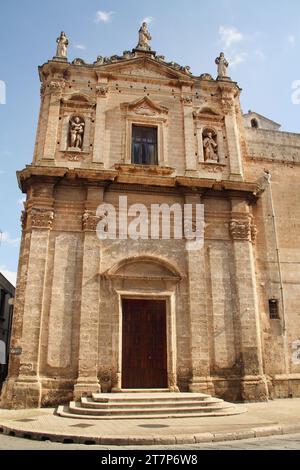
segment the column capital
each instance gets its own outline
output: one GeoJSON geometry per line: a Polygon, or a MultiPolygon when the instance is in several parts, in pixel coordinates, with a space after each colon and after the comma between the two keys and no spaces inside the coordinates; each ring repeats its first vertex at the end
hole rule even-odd
{"type": "Polygon", "coordinates": [[[53,210],[38,208],[32,208],[28,213],[28,217],[25,218],[29,220],[29,226],[31,226],[31,228],[38,229],[46,229],[51,230],[53,227],[53,223],[55,215],[54,211],[53,210]]]}

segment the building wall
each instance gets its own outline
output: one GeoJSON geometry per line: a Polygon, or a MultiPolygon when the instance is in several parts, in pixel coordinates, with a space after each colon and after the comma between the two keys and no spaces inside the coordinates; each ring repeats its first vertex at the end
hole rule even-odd
{"type": "Polygon", "coordinates": [[[254,212],[258,230],[256,249],[256,255],[258,270],[258,290],[260,297],[260,306],[263,326],[262,331],[266,374],[272,377],[275,385],[274,395],[281,397],[299,395],[299,350],[300,328],[299,318],[300,304],[300,254],[299,250],[300,224],[300,191],[299,187],[300,169],[300,135],[281,132],[257,131],[248,129],[247,134],[249,156],[246,161],[246,174],[248,179],[258,177],[264,167],[272,174],[271,185],[266,190],[256,207],[254,212]],[[268,303],[269,298],[278,299],[280,320],[269,320],[268,303]],[[294,380],[288,381],[284,380],[289,374],[294,380]]]}
{"type": "Polygon", "coordinates": [[[9,299],[13,299],[15,293],[15,289],[9,281],[0,273],[0,291],[1,289],[0,298],[0,341],[4,343],[5,347],[5,359],[4,363],[0,364],[0,388],[2,384],[6,377],[8,369],[8,364],[10,341],[11,329],[13,309],[13,306],[9,304],[9,299]]]}

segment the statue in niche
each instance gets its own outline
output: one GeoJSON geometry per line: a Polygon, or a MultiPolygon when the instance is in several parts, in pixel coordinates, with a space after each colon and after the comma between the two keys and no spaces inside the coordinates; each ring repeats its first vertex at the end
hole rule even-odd
{"type": "Polygon", "coordinates": [[[57,38],[56,42],[58,43],[57,48],[56,57],[65,58],[67,58],[67,48],[69,44],[69,41],[64,32],[61,32],[61,34],[59,38],[57,38]]]}
{"type": "Polygon", "coordinates": [[[71,119],[69,123],[69,139],[70,147],[78,150],[82,150],[83,143],[84,129],[85,125],[84,121],[81,117],[77,116],[76,116],[72,118],[71,119]]]}
{"type": "Polygon", "coordinates": [[[136,49],[138,49],[150,51],[151,49],[149,42],[152,38],[148,30],[148,26],[146,22],[143,22],[141,27],[139,31],[139,41],[137,46],[136,49]]]}
{"type": "Polygon", "coordinates": [[[221,52],[219,57],[216,58],[215,62],[218,66],[218,78],[228,78],[227,71],[227,69],[229,65],[228,61],[227,61],[223,52],[221,52]]]}
{"type": "Polygon", "coordinates": [[[204,157],[204,161],[213,162],[219,162],[218,151],[217,136],[211,131],[207,131],[203,133],[203,145],[204,157]]]}

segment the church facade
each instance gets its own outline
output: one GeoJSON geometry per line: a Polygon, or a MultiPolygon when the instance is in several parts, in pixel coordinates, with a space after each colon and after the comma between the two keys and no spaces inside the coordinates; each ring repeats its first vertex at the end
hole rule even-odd
{"type": "Polygon", "coordinates": [[[68,39],[63,33],[58,39],[57,56],[39,68],[41,83],[41,105],[33,162],[17,174],[20,187],[27,197],[22,217],[22,235],[8,377],[2,389],[1,406],[8,408],[52,406],[98,392],[115,392],[134,389],[203,392],[231,401],[261,401],[270,398],[300,397],[300,134],[280,132],[279,125],[255,113],[242,114],[239,86],[227,76],[228,63],[222,54],[217,58],[218,75],[216,79],[209,74],[194,77],[189,68],[168,61],[151,50],[147,24],[140,29],[138,47],[119,56],[100,57],[91,65],[78,58],[70,63],[67,58],[68,39]],[[117,217],[133,220],[132,206],[137,215],[142,206],[150,210],[153,205],[169,208],[199,205],[204,208],[204,241],[198,249],[187,250],[187,235],[162,237],[162,226],[157,237],[129,237],[117,226],[113,237],[99,237],[98,228],[108,215],[97,210],[103,203],[114,208],[117,217]],[[126,208],[119,202],[126,200],[126,208]]]}

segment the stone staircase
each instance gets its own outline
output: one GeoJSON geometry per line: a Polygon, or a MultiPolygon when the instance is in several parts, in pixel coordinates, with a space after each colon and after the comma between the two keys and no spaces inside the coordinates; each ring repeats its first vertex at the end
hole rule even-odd
{"type": "Polygon", "coordinates": [[[64,417],[82,419],[103,419],[107,420],[116,419],[151,419],[174,418],[184,418],[218,416],[226,416],[240,414],[247,411],[244,407],[235,405],[202,393],[172,393],[167,390],[140,391],[136,390],[132,391],[126,390],[126,393],[97,394],[93,394],[91,398],[82,397],[80,402],[76,402],[72,401],[68,406],[58,406],[57,415],[64,417]]]}

